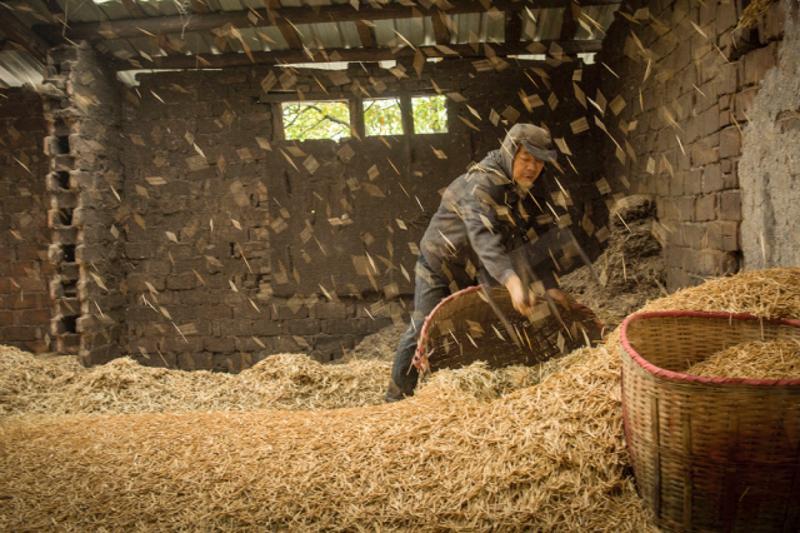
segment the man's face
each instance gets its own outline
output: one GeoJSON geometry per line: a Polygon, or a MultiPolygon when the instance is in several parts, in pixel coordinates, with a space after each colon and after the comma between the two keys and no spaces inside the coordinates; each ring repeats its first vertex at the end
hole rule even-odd
{"type": "Polygon", "coordinates": [[[513,175],[513,180],[526,192],[531,189],[536,180],[541,173],[544,166],[544,162],[538,159],[525,149],[524,146],[520,146],[514,158],[512,171],[513,175]]]}

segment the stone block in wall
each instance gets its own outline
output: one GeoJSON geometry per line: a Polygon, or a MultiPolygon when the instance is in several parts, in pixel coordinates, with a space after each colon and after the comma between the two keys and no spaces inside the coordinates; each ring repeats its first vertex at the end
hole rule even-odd
{"type": "Polygon", "coordinates": [[[719,106],[715,103],[700,115],[696,118],[699,122],[699,137],[706,137],[717,131],[719,126],[719,106]]]}
{"type": "Polygon", "coordinates": [[[759,83],[764,77],[769,69],[777,65],[778,57],[778,42],[773,42],[764,47],[756,49],[749,52],[743,58],[744,65],[742,85],[751,85],[759,83]]]}
{"type": "Polygon", "coordinates": [[[732,190],[724,191],[720,194],[719,203],[719,217],[721,220],[736,221],[740,221],[742,218],[741,191],[737,190],[732,190]]]}
{"type": "Polygon", "coordinates": [[[192,272],[169,275],[166,279],[166,288],[170,290],[187,290],[196,288],[199,284],[199,281],[196,275],[192,272]]]}
{"type": "Polygon", "coordinates": [[[305,319],[296,319],[288,321],[288,330],[291,335],[313,335],[320,332],[320,320],[307,318],[305,319]]]}
{"type": "Polygon", "coordinates": [[[695,212],[694,221],[708,221],[716,219],[717,198],[717,194],[706,194],[696,198],[695,205],[695,212]]]}
{"type": "Polygon", "coordinates": [[[754,98],[758,91],[758,87],[751,87],[741,90],[736,93],[733,99],[733,110],[735,119],[740,123],[746,122],[749,116],[748,114],[754,98]]]}
{"type": "Polygon", "coordinates": [[[202,340],[203,346],[203,350],[210,352],[224,353],[233,352],[236,348],[236,337],[228,336],[215,337],[204,337],[202,340]]]}
{"type": "Polygon", "coordinates": [[[731,159],[723,159],[721,162],[721,166],[723,181],[723,189],[734,189],[739,187],[738,172],[738,158],[733,158],[731,159]]]}
{"type": "Polygon", "coordinates": [[[720,158],[736,157],[741,154],[741,134],[739,130],[736,126],[729,126],[720,132],[720,158]]]}
{"type": "Polygon", "coordinates": [[[739,221],[713,221],[708,224],[708,246],[713,249],[731,252],[736,251],[740,249],[739,234],[739,221]]]}
{"type": "Polygon", "coordinates": [[[692,166],[702,166],[719,161],[719,134],[716,133],[700,139],[692,144],[690,148],[690,154],[692,166]]]}
{"type": "Polygon", "coordinates": [[[719,191],[723,189],[723,182],[720,163],[713,163],[704,167],[703,166],[702,183],[702,193],[710,193],[719,191]]]}
{"type": "Polygon", "coordinates": [[[683,221],[689,221],[694,219],[696,210],[695,203],[695,196],[683,196],[675,198],[675,203],[677,210],[679,219],[683,221]]]}
{"type": "Polygon", "coordinates": [[[212,354],[208,352],[202,352],[198,353],[181,353],[177,355],[177,362],[178,368],[185,370],[211,370],[213,366],[212,354]]]}
{"type": "Polygon", "coordinates": [[[726,2],[714,3],[715,7],[714,26],[714,31],[715,35],[721,35],[725,33],[736,25],[738,21],[738,17],[736,7],[736,2],[732,1],[728,1],[726,2]]]}

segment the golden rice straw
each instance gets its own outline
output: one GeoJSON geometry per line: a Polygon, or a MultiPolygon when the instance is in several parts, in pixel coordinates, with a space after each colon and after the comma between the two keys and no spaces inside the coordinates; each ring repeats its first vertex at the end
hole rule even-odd
{"type": "Polygon", "coordinates": [[[756,341],[737,344],[711,355],[709,358],[688,368],[685,373],[701,376],[732,377],[758,379],[800,379],[800,343],[789,339],[768,341],[756,341]]]}
{"type": "MultiPolygon", "coordinates": [[[[535,376],[510,372],[504,378],[481,365],[435,375],[414,398],[393,404],[330,410],[272,410],[48,416],[26,414],[5,418],[0,429],[0,529],[139,530],[242,530],[259,529],[318,530],[507,530],[654,531],[648,512],[642,506],[630,478],[620,416],[619,359],[613,338],[606,347],[579,350],[550,365],[537,385],[535,376]]],[[[648,308],[748,311],[761,316],[800,317],[800,269],[773,269],[720,279],[650,303],[648,308]]],[[[325,401],[324,394],[314,394],[314,387],[333,387],[329,377],[302,391],[298,404],[325,401]]],[[[304,380],[310,375],[290,359],[287,372],[304,380]]],[[[287,379],[282,370],[269,374],[265,382],[287,379]]],[[[382,390],[387,375],[375,373],[375,380],[382,390]]],[[[136,390],[135,381],[119,391],[136,390]]],[[[253,372],[255,381],[266,376],[253,372]]]]}

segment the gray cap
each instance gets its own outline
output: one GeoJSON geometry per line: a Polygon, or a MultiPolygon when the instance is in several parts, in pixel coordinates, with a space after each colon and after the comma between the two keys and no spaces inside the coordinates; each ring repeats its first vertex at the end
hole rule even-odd
{"type": "Polygon", "coordinates": [[[522,145],[529,152],[537,158],[543,161],[551,163],[556,161],[557,157],[557,152],[553,149],[553,145],[550,133],[543,128],[527,123],[517,123],[508,131],[506,139],[510,139],[516,146],[522,145]]]}

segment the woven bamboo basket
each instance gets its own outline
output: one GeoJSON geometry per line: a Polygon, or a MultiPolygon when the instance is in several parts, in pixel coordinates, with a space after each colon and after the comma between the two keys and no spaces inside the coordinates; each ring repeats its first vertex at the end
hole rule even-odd
{"type": "Polygon", "coordinates": [[[684,370],[715,353],[742,342],[788,338],[800,340],[800,320],[760,320],[752,316],[723,313],[679,312],[646,312],[628,316],[621,328],[622,358],[622,401],[625,435],[640,493],[655,514],[658,526],[667,531],[800,531],[800,379],[778,380],[703,377],[686,374],[684,370]]]}
{"type": "Polygon", "coordinates": [[[514,310],[508,291],[501,287],[490,288],[492,298],[511,324],[519,341],[517,345],[488,302],[486,295],[479,285],[453,293],[438,304],[428,316],[423,324],[414,361],[414,366],[422,372],[434,371],[443,368],[458,368],[479,360],[486,361],[493,369],[514,364],[533,365],[560,354],[565,354],[577,348],[600,340],[601,331],[595,323],[595,316],[590,310],[568,311],[559,306],[555,307],[557,314],[541,298],[530,317],[523,317],[514,310]]]}

